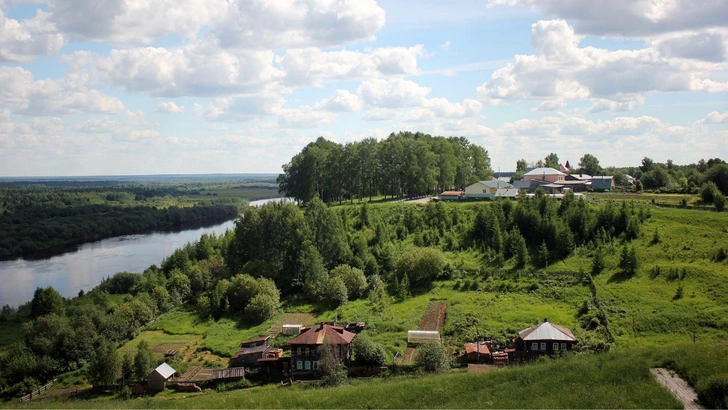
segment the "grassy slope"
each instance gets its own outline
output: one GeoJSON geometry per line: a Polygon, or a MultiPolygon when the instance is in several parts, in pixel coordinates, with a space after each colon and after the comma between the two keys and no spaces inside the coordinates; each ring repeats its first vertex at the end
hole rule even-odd
{"type": "MultiPolygon", "coordinates": [[[[600,297],[617,340],[616,353],[602,356],[563,360],[548,364],[530,365],[498,372],[494,375],[471,376],[455,374],[414,380],[398,378],[329,390],[323,396],[320,390],[281,390],[270,387],[210,395],[178,401],[179,393],[164,393],[151,401],[109,402],[105,399],[71,403],[73,407],[87,404],[91,407],[115,406],[254,407],[662,407],[676,406],[646,374],[658,351],[660,363],[669,363],[685,372],[692,382],[725,369],[704,358],[678,360],[698,353],[683,346],[674,347],[676,342],[690,340],[695,333],[699,341],[711,342],[724,339],[728,332],[728,264],[712,262],[712,258],[719,246],[725,246],[728,235],[728,214],[672,209],[652,209],[650,219],[643,225],[640,237],[629,245],[636,246],[641,264],[637,276],[630,278],[619,277],[617,265],[622,244],[617,241],[606,251],[607,270],[595,278],[600,297]],[[679,283],[684,287],[683,299],[673,300],[679,283]],[[670,269],[687,272],[684,278],[669,276],[670,269]],[[662,267],[661,276],[653,277],[649,273],[658,265],[662,267]],[[652,244],[655,227],[659,229],[660,243],[652,244]],[[440,386],[448,386],[441,394],[432,395],[440,386]],[[634,355],[633,349],[653,353],[634,355]],[[639,388],[622,387],[622,378],[628,384],[639,388]],[[347,402],[352,395],[362,400],[347,402]],[[632,359],[619,360],[624,354],[632,359]]],[[[400,303],[389,303],[382,313],[372,312],[371,305],[365,300],[352,301],[336,311],[315,311],[313,306],[287,306],[288,311],[314,311],[318,320],[332,320],[337,314],[340,320],[366,321],[369,334],[386,348],[389,358],[406,347],[406,330],[415,328],[427,304],[432,300],[444,299],[449,301],[446,329],[469,313],[480,319],[479,333],[496,338],[505,338],[543,318],[573,328],[577,326],[577,312],[582,303],[591,297],[587,287],[569,276],[506,277],[467,277],[460,275],[448,281],[438,282],[429,293],[412,297],[400,303]],[[467,281],[478,289],[461,291],[467,281]]],[[[179,311],[167,314],[148,330],[185,338],[195,335],[203,337],[199,348],[230,356],[241,340],[264,334],[275,320],[251,328],[228,317],[217,322],[198,319],[192,312],[179,311]]],[[[579,248],[575,255],[548,268],[547,272],[590,271],[591,251],[579,248]]],[[[477,267],[479,262],[477,253],[470,251],[448,255],[452,261],[463,260],[464,266],[477,267]]],[[[705,343],[706,354],[717,355],[714,343],[705,343]]],[[[720,352],[728,353],[723,343],[720,352]]]]}
{"type": "Polygon", "coordinates": [[[222,393],[176,393],[168,391],[151,398],[121,401],[108,397],[100,397],[94,400],[45,401],[26,405],[21,407],[118,408],[146,408],[150,407],[171,408],[603,408],[681,408],[680,404],[663,388],[657,384],[649,373],[649,367],[657,362],[644,352],[625,355],[613,353],[596,356],[573,357],[479,374],[456,373],[415,377],[397,377],[363,382],[354,380],[351,385],[333,389],[311,388],[297,385],[292,388],[282,388],[272,385],[222,393]]]}

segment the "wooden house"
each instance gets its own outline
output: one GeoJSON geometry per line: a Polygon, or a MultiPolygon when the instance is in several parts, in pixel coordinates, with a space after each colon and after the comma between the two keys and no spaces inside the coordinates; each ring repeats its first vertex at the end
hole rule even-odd
{"type": "Polygon", "coordinates": [[[241,343],[240,348],[230,359],[230,366],[258,365],[257,364],[258,359],[265,358],[270,347],[270,336],[266,336],[260,338],[252,339],[241,343]]]}
{"type": "Polygon", "coordinates": [[[351,344],[356,334],[345,330],[344,328],[321,323],[322,324],[311,327],[302,330],[301,334],[289,341],[291,348],[291,367],[295,375],[316,372],[318,368],[319,353],[318,348],[325,343],[329,343],[332,347],[334,356],[341,360],[347,367],[351,361],[351,344]]]}
{"type": "Polygon", "coordinates": [[[163,363],[153,370],[148,377],[148,390],[155,392],[160,392],[165,390],[167,381],[169,381],[174,375],[176,371],[170,366],[166,363],[163,363]]]}
{"type": "Polygon", "coordinates": [[[546,354],[549,355],[566,351],[572,350],[573,346],[578,342],[569,328],[552,324],[546,320],[543,322],[520,331],[518,336],[514,341],[516,352],[516,357],[521,358],[531,358],[546,354]]]}
{"type": "Polygon", "coordinates": [[[491,361],[491,352],[486,342],[479,342],[477,343],[466,343],[464,347],[465,356],[468,363],[481,363],[486,362],[486,363],[491,361]]]}
{"type": "Polygon", "coordinates": [[[496,192],[500,189],[512,188],[514,186],[507,182],[499,180],[494,180],[490,181],[478,181],[466,187],[464,193],[464,197],[467,199],[490,199],[495,196],[496,192]]]}
{"type": "Polygon", "coordinates": [[[463,193],[462,191],[443,191],[439,196],[439,200],[444,201],[455,201],[460,200],[461,197],[463,193]]]}
{"type": "Polygon", "coordinates": [[[613,176],[593,176],[591,182],[592,182],[591,186],[592,190],[597,191],[604,191],[613,190],[615,185],[614,184],[613,176]]]}

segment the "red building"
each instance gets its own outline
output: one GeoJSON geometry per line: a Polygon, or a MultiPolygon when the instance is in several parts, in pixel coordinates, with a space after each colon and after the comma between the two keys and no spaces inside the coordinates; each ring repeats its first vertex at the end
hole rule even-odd
{"type": "Polygon", "coordinates": [[[294,374],[302,374],[314,372],[318,370],[318,365],[319,355],[318,348],[325,343],[329,343],[332,347],[333,352],[335,356],[348,366],[351,360],[351,343],[356,334],[345,330],[342,328],[323,323],[309,328],[303,329],[300,335],[290,340],[291,352],[291,367],[294,374]]]}

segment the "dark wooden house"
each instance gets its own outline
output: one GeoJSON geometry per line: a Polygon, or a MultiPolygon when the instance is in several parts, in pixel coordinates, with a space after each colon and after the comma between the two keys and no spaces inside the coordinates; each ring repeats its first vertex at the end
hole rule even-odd
{"type": "Polygon", "coordinates": [[[480,342],[476,343],[466,343],[464,347],[465,355],[467,363],[487,363],[491,362],[491,352],[486,342],[480,342]]]}
{"type": "Polygon", "coordinates": [[[169,381],[174,375],[176,371],[170,366],[166,363],[163,363],[153,370],[148,377],[148,387],[149,391],[156,392],[160,392],[165,390],[167,381],[169,381]]]}
{"type": "Polygon", "coordinates": [[[318,348],[325,343],[331,344],[334,355],[342,361],[347,367],[350,363],[351,359],[351,344],[356,334],[345,330],[341,327],[337,327],[323,323],[303,330],[301,334],[289,341],[291,348],[291,367],[294,374],[302,374],[314,372],[318,370],[318,365],[319,355],[318,348]]]}
{"type": "Polygon", "coordinates": [[[545,320],[543,322],[520,331],[518,337],[514,339],[516,358],[531,358],[546,354],[550,355],[566,351],[572,350],[573,346],[578,342],[571,331],[567,328],[562,326],[555,325],[545,320]]]}
{"type": "Polygon", "coordinates": [[[265,358],[270,348],[270,336],[267,336],[249,340],[241,343],[240,348],[230,359],[230,367],[249,365],[247,366],[256,366],[258,359],[265,358]]]}

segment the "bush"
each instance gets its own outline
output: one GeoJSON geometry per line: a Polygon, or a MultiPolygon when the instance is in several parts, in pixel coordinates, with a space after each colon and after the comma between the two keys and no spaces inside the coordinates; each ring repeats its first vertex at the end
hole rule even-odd
{"type": "Polygon", "coordinates": [[[700,193],[701,199],[704,203],[713,203],[716,196],[720,194],[717,186],[714,182],[710,181],[704,184],[702,188],[700,193]]]}
{"type": "Polygon", "coordinates": [[[355,359],[357,364],[367,366],[380,366],[384,365],[386,358],[385,352],[382,346],[371,341],[366,333],[361,333],[353,340],[352,347],[355,359]]]}
{"type": "Polygon", "coordinates": [[[436,342],[424,344],[417,349],[414,363],[416,367],[426,372],[433,373],[438,373],[447,371],[450,366],[445,347],[443,344],[436,342]]]}
{"type": "Polygon", "coordinates": [[[713,202],[715,207],[718,212],[722,212],[725,210],[726,206],[726,198],[723,194],[717,193],[714,198],[714,202],[713,202]]]}
{"type": "Polygon", "coordinates": [[[728,375],[724,374],[718,374],[703,380],[699,380],[696,386],[696,388],[700,401],[709,408],[728,408],[728,375]]]}

